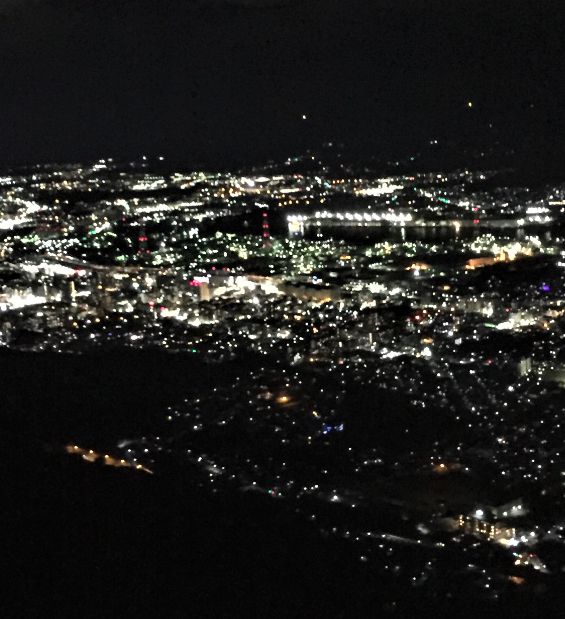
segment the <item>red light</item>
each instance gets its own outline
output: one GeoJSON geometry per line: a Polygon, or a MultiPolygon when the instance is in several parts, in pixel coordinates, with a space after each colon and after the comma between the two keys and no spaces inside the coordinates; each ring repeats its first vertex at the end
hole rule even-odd
{"type": "Polygon", "coordinates": [[[474,225],[479,224],[480,220],[478,219],[474,219],[473,222],[474,225]]]}

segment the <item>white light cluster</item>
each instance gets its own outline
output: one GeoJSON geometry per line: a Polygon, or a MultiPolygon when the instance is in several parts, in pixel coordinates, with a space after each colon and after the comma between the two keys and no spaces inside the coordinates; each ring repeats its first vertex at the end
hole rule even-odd
{"type": "Polygon", "coordinates": [[[386,221],[396,223],[403,223],[413,221],[413,216],[409,213],[400,213],[392,211],[387,211],[380,213],[361,213],[320,211],[316,211],[312,216],[306,215],[290,215],[286,217],[289,224],[295,224],[298,222],[306,222],[312,220],[320,220],[324,219],[329,220],[364,222],[379,221],[386,221]]]}

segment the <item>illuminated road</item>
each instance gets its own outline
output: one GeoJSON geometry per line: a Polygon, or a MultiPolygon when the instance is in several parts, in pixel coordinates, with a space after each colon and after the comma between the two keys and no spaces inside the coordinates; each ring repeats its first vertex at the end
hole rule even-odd
{"type": "Polygon", "coordinates": [[[149,474],[153,474],[153,471],[140,464],[134,464],[122,459],[116,458],[108,454],[101,454],[91,450],[87,450],[75,445],[66,445],[65,450],[69,455],[81,456],[83,460],[92,463],[98,462],[108,466],[119,468],[128,468],[144,472],[149,474]]]}

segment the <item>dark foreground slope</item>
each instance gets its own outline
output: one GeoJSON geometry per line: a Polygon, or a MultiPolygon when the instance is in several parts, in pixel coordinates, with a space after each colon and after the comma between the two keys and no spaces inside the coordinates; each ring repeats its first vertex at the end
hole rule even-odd
{"type": "Polygon", "coordinates": [[[71,615],[84,617],[105,616],[194,616],[201,617],[306,616],[337,616],[384,604],[390,592],[374,580],[345,544],[322,539],[310,526],[287,514],[283,518],[277,506],[251,495],[217,499],[204,496],[172,474],[167,478],[87,464],[66,456],[49,454],[13,440],[3,444],[3,453],[9,456],[9,475],[1,488],[3,544],[2,557],[9,568],[3,580],[12,598],[9,604],[3,599],[3,616],[71,615]]]}
{"type": "Polygon", "coordinates": [[[489,602],[451,578],[449,569],[424,589],[401,583],[393,574],[384,576],[371,562],[363,562],[351,541],[322,536],[308,521],[287,508],[285,503],[252,493],[233,492],[210,494],[191,482],[191,472],[170,463],[152,476],[133,470],[102,467],[65,455],[60,446],[73,438],[85,446],[111,445],[122,436],[138,435],[157,409],[182,395],[184,381],[206,380],[206,370],[177,356],[117,355],[62,357],[55,366],[51,355],[8,355],[0,357],[1,378],[0,449],[2,460],[0,491],[0,555],[3,566],[0,616],[5,617],[353,617],[384,616],[411,617],[562,616],[563,592],[548,590],[540,595],[489,602]]]}
{"type": "Polygon", "coordinates": [[[196,356],[173,354],[157,351],[134,351],[121,349],[80,354],[50,353],[32,353],[0,350],[0,392],[2,396],[2,413],[0,424],[3,429],[10,429],[19,435],[63,443],[73,441],[111,447],[121,438],[133,436],[138,437],[162,417],[167,405],[178,402],[195,385],[200,385],[203,390],[213,378],[208,367],[196,356]]]}
{"type": "Polygon", "coordinates": [[[384,577],[369,564],[361,562],[349,542],[323,537],[300,518],[281,509],[277,502],[251,494],[216,497],[206,496],[171,471],[167,478],[88,464],[3,437],[1,444],[7,474],[0,488],[3,574],[2,617],[280,617],[488,617],[498,615],[520,617],[561,617],[563,592],[551,591],[534,599],[515,599],[496,604],[474,596],[472,589],[458,589],[446,581],[426,590],[401,585],[392,577],[384,577]]]}

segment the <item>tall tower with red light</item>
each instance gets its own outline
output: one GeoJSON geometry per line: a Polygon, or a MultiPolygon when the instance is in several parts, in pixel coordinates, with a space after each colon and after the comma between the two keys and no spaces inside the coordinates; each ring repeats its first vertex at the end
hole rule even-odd
{"type": "Polygon", "coordinates": [[[263,208],[262,212],[261,223],[263,248],[270,248],[271,246],[270,228],[269,221],[268,210],[263,208]]]}
{"type": "Polygon", "coordinates": [[[146,231],[145,226],[141,226],[138,238],[138,255],[148,254],[151,252],[148,248],[148,237],[146,231]]]}

